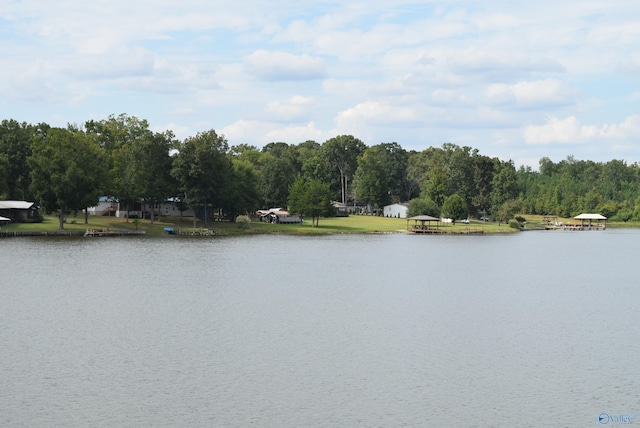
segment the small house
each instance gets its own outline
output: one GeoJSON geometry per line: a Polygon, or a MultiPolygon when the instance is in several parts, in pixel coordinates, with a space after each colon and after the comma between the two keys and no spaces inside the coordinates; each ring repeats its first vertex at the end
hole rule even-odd
{"type": "Polygon", "coordinates": [[[38,217],[38,207],[34,202],[22,201],[0,201],[0,216],[8,218],[13,222],[19,223],[20,222],[25,222],[38,217]]]}
{"type": "Polygon", "coordinates": [[[407,218],[407,216],[409,205],[405,203],[394,203],[394,204],[383,206],[383,215],[386,217],[407,218]]]}
{"type": "Polygon", "coordinates": [[[282,208],[272,208],[268,210],[258,210],[256,214],[260,216],[261,221],[269,223],[289,224],[296,223],[302,223],[301,217],[296,215],[292,215],[286,210],[282,208]]]}

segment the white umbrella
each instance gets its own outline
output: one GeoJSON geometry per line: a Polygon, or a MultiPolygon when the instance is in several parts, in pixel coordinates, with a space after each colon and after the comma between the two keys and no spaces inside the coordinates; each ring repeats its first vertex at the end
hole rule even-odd
{"type": "Polygon", "coordinates": [[[10,222],[11,220],[11,219],[4,217],[0,216],[0,222],[5,221],[10,222]]]}

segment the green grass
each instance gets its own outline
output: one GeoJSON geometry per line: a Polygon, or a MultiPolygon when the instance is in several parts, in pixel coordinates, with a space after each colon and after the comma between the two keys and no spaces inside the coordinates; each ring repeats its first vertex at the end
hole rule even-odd
{"type": "MultiPolygon", "coordinates": [[[[321,235],[343,233],[378,233],[403,232],[407,230],[407,219],[355,215],[344,217],[321,218],[318,226],[312,227],[310,219],[305,220],[303,224],[268,224],[254,220],[248,230],[241,229],[238,224],[227,222],[210,222],[206,225],[203,220],[198,220],[194,230],[192,218],[168,217],[162,217],[151,224],[149,220],[140,220],[136,222],[132,219],[127,222],[123,219],[112,217],[89,216],[89,225],[84,225],[84,215],[68,217],[65,226],[65,230],[72,231],[83,231],[87,229],[107,229],[115,231],[126,231],[143,230],[148,235],[165,235],[164,227],[170,227],[185,232],[204,229],[213,229],[222,235],[278,234],[305,235],[321,235]]],[[[500,225],[490,222],[485,223],[472,220],[471,224],[437,225],[441,230],[459,232],[469,229],[482,230],[486,233],[499,233],[516,231],[505,224],[500,225]]],[[[58,217],[45,216],[43,223],[23,224],[11,224],[2,226],[2,231],[58,231],[58,217]]],[[[408,223],[413,226],[413,221],[408,223]]]]}

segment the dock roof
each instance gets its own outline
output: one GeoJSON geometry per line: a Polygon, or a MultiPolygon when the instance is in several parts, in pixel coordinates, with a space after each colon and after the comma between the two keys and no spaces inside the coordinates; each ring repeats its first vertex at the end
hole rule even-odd
{"type": "Polygon", "coordinates": [[[608,219],[606,217],[599,214],[591,213],[584,213],[577,216],[573,217],[574,219],[579,220],[604,220],[608,219]]]}
{"type": "Polygon", "coordinates": [[[411,217],[406,220],[425,221],[438,221],[441,219],[426,215],[420,215],[412,217],[411,217]]]}

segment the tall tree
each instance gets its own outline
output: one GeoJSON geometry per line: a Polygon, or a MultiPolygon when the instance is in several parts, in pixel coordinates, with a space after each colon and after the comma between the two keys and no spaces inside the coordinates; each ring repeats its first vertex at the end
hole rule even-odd
{"type": "MultiPolygon", "coordinates": [[[[226,138],[222,135],[218,135],[213,129],[188,138],[178,146],[178,154],[174,157],[172,173],[178,183],[178,188],[184,199],[196,212],[198,208],[204,208],[204,218],[207,223],[209,216],[209,208],[222,208],[225,202],[225,197],[229,190],[229,180],[232,168],[231,159],[227,154],[228,150],[228,144],[226,138]]],[[[194,215],[194,228],[196,219],[194,215]]]]}
{"type": "Polygon", "coordinates": [[[28,160],[31,171],[31,190],[38,200],[48,212],[59,211],[59,229],[64,229],[65,213],[69,211],[76,211],[86,207],[97,204],[106,171],[106,158],[103,150],[88,136],[83,131],[54,128],[47,131],[45,135],[36,136],[33,141],[32,154],[28,160]]]}
{"type": "Polygon", "coordinates": [[[288,206],[291,212],[306,216],[312,217],[312,226],[319,226],[319,217],[330,215],[333,211],[333,207],[331,203],[331,193],[329,186],[317,180],[305,181],[303,177],[299,176],[291,187],[288,206]]]}
{"type": "Polygon", "coordinates": [[[148,122],[135,116],[130,116],[126,114],[121,114],[117,116],[111,115],[105,120],[98,121],[90,120],[85,123],[86,132],[93,137],[98,144],[106,151],[109,157],[110,176],[105,191],[108,195],[113,196],[122,204],[126,205],[127,215],[127,221],[129,221],[129,211],[132,204],[138,203],[144,195],[144,167],[141,153],[143,144],[153,138],[153,133],[149,128],[148,122]]]}
{"type": "MultiPolygon", "coordinates": [[[[140,191],[141,197],[148,203],[154,206],[177,194],[177,186],[171,172],[172,164],[173,160],[170,155],[171,150],[175,148],[177,143],[173,134],[170,130],[165,132],[149,134],[140,140],[135,152],[138,158],[136,163],[140,169],[140,180],[141,184],[140,191]]],[[[155,218],[155,209],[151,209],[150,220],[153,225],[155,218]]]]}
{"type": "Polygon", "coordinates": [[[9,189],[8,181],[10,166],[9,160],[7,155],[3,153],[0,153],[0,199],[8,199],[9,189]]]}
{"type": "Polygon", "coordinates": [[[492,202],[492,212],[495,214],[500,208],[505,201],[515,199],[517,195],[516,178],[516,174],[515,167],[512,161],[500,161],[496,159],[495,161],[494,174],[492,182],[491,200],[492,202]]]}
{"type": "Polygon", "coordinates": [[[443,217],[452,218],[450,219],[457,220],[467,218],[468,214],[468,207],[463,197],[457,194],[453,194],[445,199],[442,209],[442,213],[443,217]]]}
{"type": "Polygon", "coordinates": [[[31,198],[29,187],[30,185],[30,168],[27,160],[31,154],[32,139],[37,132],[38,128],[24,122],[20,123],[14,120],[3,120],[0,124],[0,153],[4,154],[8,163],[6,182],[7,187],[5,191],[7,199],[23,200],[31,198]]]}
{"type": "Polygon", "coordinates": [[[298,164],[296,148],[285,143],[279,142],[277,143],[270,143],[263,147],[261,156],[258,165],[258,172],[259,188],[261,196],[261,204],[263,208],[282,207],[286,206],[290,188],[300,171],[298,164]]]}
{"type": "Polygon", "coordinates": [[[341,135],[328,140],[321,146],[321,151],[331,168],[339,174],[339,193],[343,204],[347,203],[349,184],[357,168],[357,161],[366,148],[365,144],[360,140],[350,135],[341,135]]]}
{"type": "Polygon", "coordinates": [[[226,204],[226,209],[232,221],[240,214],[249,214],[255,211],[259,206],[258,183],[254,166],[249,161],[238,159],[232,159],[232,166],[231,188],[228,194],[228,199],[226,204]]]}
{"type": "Polygon", "coordinates": [[[375,209],[388,204],[391,200],[390,189],[390,178],[389,165],[386,163],[387,159],[387,154],[383,146],[374,146],[365,150],[358,162],[358,166],[354,178],[354,185],[358,201],[373,205],[375,209]]]}

